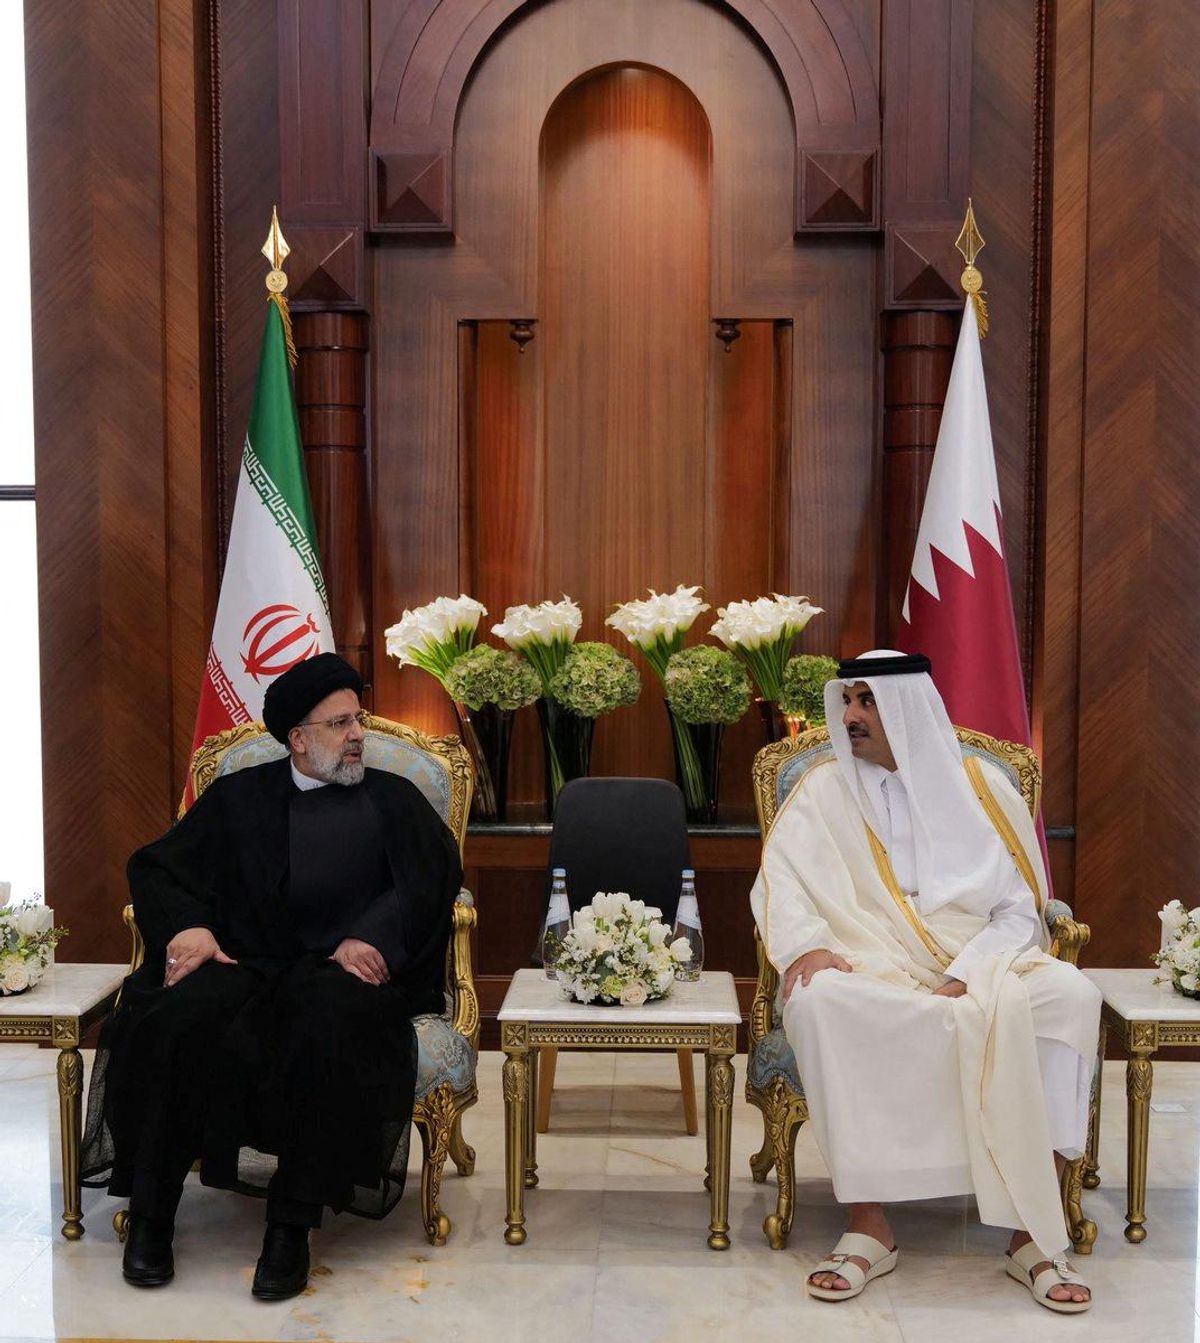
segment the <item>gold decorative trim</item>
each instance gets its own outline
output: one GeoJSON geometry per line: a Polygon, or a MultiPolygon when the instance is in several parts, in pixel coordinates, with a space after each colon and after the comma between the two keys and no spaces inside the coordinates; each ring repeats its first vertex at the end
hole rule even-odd
{"type": "Polygon", "coordinates": [[[975,756],[967,756],[964,761],[966,771],[976,796],[988,818],[1015,862],[1019,872],[1034,897],[1039,914],[1044,914],[1045,901],[1044,894],[1038,883],[1034,869],[1024,848],[1012,825],[996,801],[984,776],[979,758],[975,756]]]}
{"type": "Polygon", "coordinates": [[[450,1083],[444,1083],[413,1104],[412,1119],[421,1136],[423,1148],[421,1203],[422,1218],[428,1240],[435,1246],[444,1245],[451,1229],[450,1221],[439,1205],[441,1183],[458,1107],[450,1083]]]}
{"type": "MultiPolygon", "coordinates": [[[[529,1047],[551,1046],[576,1049],[669,1049],[688,1048],[706,1050],[731,1048],[724,1032],[732,1033],[736,1028],[704,1025],[615,1023],[611,1024],[531,1022],[522,1024],[529,1047]]],[[[510,1047],[507,1035],[503,1047],[510,1047]]],[[[505,1023],[506,1029],[517,1023],[505,1023]]]]}
{"type": "Polygon", "coordinates": [[[1051,955],[1077,968],[1082,951],[1090,939],[1090,926],[1069,918],[1063,917],[1056,920],[1050,928],[1052,938],[1051,955]]]}
{"type": "Polygon", "coordinates": [[[0,1017],[0,1040],[6,1040],[48,1043],[52,1043],[53,1019],[49,1017],[0,1017]]]}
{"type": "Polygon", "coordinates": [[[452,1028],[471,1042],[473,1048],[478,1052],[481,1017],[478,999],[473,979],[471,948],[471,934],[476,924],[477,915],[474,906],[456,900],[454,908],[454,929],[449,954],[452,962],[448,967],[448,976],[454,980],[454,1013],[452,1028]]]}
{"type": "Polygon", "coordinates": [[[908,898],[900,888],[885,847],[871,828],[864,824],[873,856],[880,877],[893,900],[900,909],[906,920],[928,950],[943,968],[951,964],[953,959],[927,929],[908,898]]]}

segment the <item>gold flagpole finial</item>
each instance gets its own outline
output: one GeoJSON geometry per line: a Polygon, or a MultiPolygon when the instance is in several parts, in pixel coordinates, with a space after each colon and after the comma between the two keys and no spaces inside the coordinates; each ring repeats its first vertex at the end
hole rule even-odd
{"type": "Polygon", "coordinates": [[[979,253],[987,243],[977,227],[971,198],[969,196],[964,223],[955,244],[966,264],[960,278],[962,288],[972,301],[975,307],[980,336],[985,337],[988,331],[989,321],[988,309],[983,289],[983,276],[974,263],[979,253]]]}
{"type": "Polygon", "coordinates": [[[271,227],[261,251],[272,267],[265,280],[269,301],[276,303],[283,320],[289,363],[293,369],[297,360],[288,305],[285,295],[288,279],[282,267],[291,250],[284,237],[279,224],[277,207],[273,205],[271,227]]]}

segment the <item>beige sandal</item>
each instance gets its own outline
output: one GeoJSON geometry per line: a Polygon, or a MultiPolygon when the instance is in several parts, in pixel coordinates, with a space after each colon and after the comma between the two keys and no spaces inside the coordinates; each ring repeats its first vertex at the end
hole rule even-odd
{"type": "Polygon", "coordinates": [[[860,1294],[871,1280],[886,1275],[895,1269],[898,1257],[898,1247],[890,1250],[875,1238],[859,1233],[847,1232],[841,1237],[832,1253],[809,1274],[806,1284],[809,1295],[822,1300],[840,1300],[853,1298],[860,1294]],[[851,1284],[847,1289],[825,1288],[814,1286],[812,1277],[824,1273],[834,1273],[851,1284]],[[852,1257],[864,1258],[870,1266],[866,1272],[857,1264],[850,1262],[852,1257]]]}
{"type": "Polygon", "coordinates": [[[1020,1249],[1004,1257],[1007,1274],[1027,1288],[1037,1303],[1057,1313],[1081,1313],[1090,1309],[1092,1302],[1090,1295],[1087,1301],[1058,1300],[1049,1296],[1050,1289],[1060,1285],[1086,1287],[1090,1294],[1091,1289],[1085,1281],[1070,1269],[1065,1256],[1054,1258],[1046,1255],[1031,1241],[1020,1249]],[[1033,1277],[1033,1270],[1036,1265],[1045,1262],[1051,1264],[1033,1277]]]}

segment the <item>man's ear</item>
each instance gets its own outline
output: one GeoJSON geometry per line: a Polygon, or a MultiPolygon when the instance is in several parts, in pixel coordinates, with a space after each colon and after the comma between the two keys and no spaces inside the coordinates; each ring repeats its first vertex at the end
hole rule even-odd
{"type": "Polygon", "coordinates": [[[289,732],[288,737],[288,744],[289,750],[296,754],[302,755],[306,754],[306,745],[301,728],[297,726],[292,728],[289,732]]]}

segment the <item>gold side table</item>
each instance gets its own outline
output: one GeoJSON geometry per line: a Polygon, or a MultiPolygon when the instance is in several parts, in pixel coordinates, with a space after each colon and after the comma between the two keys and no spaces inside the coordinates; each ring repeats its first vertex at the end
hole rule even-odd
{"type": "Polygon", "coordinates": [[[732,975],[725,972],[702,972],[698,982],[677,983],[670,997],[638,1008],[585,1006],[565,998],[560,987],[539,970],[521,969],[514,975],[498,1015],[505,1061],[503,1067],[507,1210],[504,1238],[509,1245],[520,1245],[527,1239],[524,1191],[537,1185],[535,1105],[538,1051],[543,1047],[595,1050],[700,1050],[706,1054],[706,1182],[710,1203],[708,1246],[717,1251],[730,1245],[728,1216],[731,1129],[736,1033],[741,1017],[732,975]]]}
{"type": "MultiPolygon", "coordinates": [[[[1176,992],[1169,983],[1155,984],[1155,969],[1091,969],[1083,971],[1102,993],[1102,1040],[1106,1029],[1113,1029],[1129,1054],[1126,1071],[1128,1127],[1127,1140],[1127,1214],[1126,1239],[1136,1244],[1146,1240],[1145,1211],[1150,1104],[1153,1078],[1151,1058],[1160,1048],[1200,1046],[1200,1001],[1187,998],[1176,992]]],[[[1096,1187],[1099,1183],[1096,1159],[1100,1113],[1098,1102],[1087,1157],[1086,1187],[1096,1187]]]]}
{"type": "Polygon", "coordinates": [[[128,964],[55,964],[34,989],[20,995],[0,996],[0,1042],[52,1045],[58,1049],[57,1072],[60,1117],[63,1199],[62,1235],[71,1241],[83,1237],[79,1160],[81,1140],[83,1067],[78,1045],[85,1032],[112,1009],[128,969],[128,964]]]}

